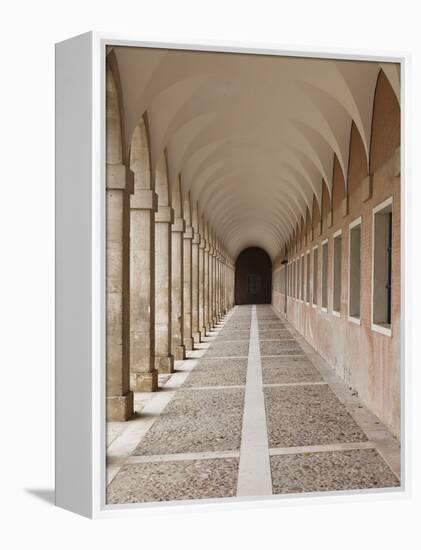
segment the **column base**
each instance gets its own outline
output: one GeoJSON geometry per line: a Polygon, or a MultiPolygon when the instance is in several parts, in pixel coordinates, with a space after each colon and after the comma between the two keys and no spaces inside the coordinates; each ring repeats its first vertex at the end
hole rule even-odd
{"type": "Polygon", "coordinates": [[[174,359],[176,360],[180,360],[182,361],[186,359],[185,348],[185,346],[183,345],[179,345],[175,346],[173,351],[174,353],[174,359]]]}
{"type": "Polygon", "coordinates": [[[186,350],[194,350],[194,339],[191,337],[186,337],[188,338],[184,338],[184,345],[186,350]]]}
{"type": "Polygon", "coordinates": [[[158,373],[166,374],[170,374],[174,372],[174,357],[175,356],[172,355],[168,356],[156,356],[155,359],[155,367],[158,371],[158,373]]]}
{"type": "Polygon", "coordinates": [[[193,333],[193,337],[194,343],[201,343],[201,332],[199,331],[193,333]]]}
{"type": "Polygon", "coordinates": [[[121,396],[113,396],[107,397],[106,402],[106,413],[107,421],[125,421],[129,419],[134,413],[133,402],[133,391],[128,391],[125,395],[121,396]]]}
{"type": "Polygon", "coordinates": [[[157,391],[158,387],[158,372],[155,368],[152,372],[138,372],[134,373],[133,380],[133,390],[137,392],[153,392],[157,391]]]}

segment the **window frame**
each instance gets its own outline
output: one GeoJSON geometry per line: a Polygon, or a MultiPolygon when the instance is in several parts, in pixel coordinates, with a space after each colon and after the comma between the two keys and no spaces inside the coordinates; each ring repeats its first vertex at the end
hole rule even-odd
{"type": "Polygon", "coordinates": [[[319,245],[315,245],[312,249],[312,264],[313,268],[311,286],[311,301],[312,307],[317,308],[318,306],[318,299],[319,297],[318,292],[318,288],[316,288],[316,302],[314,302],[314,298],[315,294],[314,289],[314,284],[315,270],[317,273],[317,277],[316,286],[318,286],[319,280],[318,275],[319,253],[318,248],[319,250],[319,245]],[[314,256],[315,256],[314,252],[317,251],[317,264],[315,267],[314,262],[314,256]]]}
{"type": "MultiPolygon", "coordinates": [[[[391,319],[390,328],[374,323],[374,262],[375,240],[375,214],[390,205],[392,212],[392,241],[393,239],[393,195],[383,201],[372,209],[372,236],[371,259],[371,330],[378,333],[385,335],[383,336],[392,337],[392,317],[391,319]]],[[[392,250],[393,252],[393,245],[392,250]]]]}
{"type": "Polygon", "coordinates": [[[341,285],[340,297],[342,294],[342,275],[343,265],[342,261],[343,251],[343,233],[342,228],[335,232],[332,236],[333,241],[332,260],[332,315],[341,318],[341,299],[340,302],[340,309],[338,310],[335,309],[335,299],[334,301],[335,293],[335,239],[340,236],[341,238],[341,264],[340,277],[341,285]]]}
{"type": "Polygon", "coordinates": [[[329,298],[328,276],[329,272],[329,238],[325,238],[321,243],[321,268],[322,266],[321,273],[321,311],[328,314],[329,298]],[[326,306],[323,306],[323,271],[324,249],[324,245],[327,245],[327,258],[326,281],[326,299],[327,301],[326,306]]]}
{"type": "Polygon", "coordinates": [[[300,301],[305,304],[305,254],[303,253],[301,254],[300,273],[300,301]]]}
{"type": "Polygon", "coordinates": [[[351,230],[358,226],[361,226],[360,230],[362,235],[362,218],[360,215],[359,217],[349,223],[348,230],[348,292],[347,315],[349,321],[357,325],[361,325],[361,270],[362,266],[361,257],[361,243],[362,239],[360,239],[360,317],[357,317],[350,315],[350,294],[351,266],[351,230]]]}
{"type": "Polygon", "coordinates": [[[310,305],[311,285],[311,277],[310,279],[311,271],[311,262],[310,249],[308,249],[305,255],[305,267],[306,271],[305,292],[305,299],[306,297],[305,303],[308,307],[310,305]]]}

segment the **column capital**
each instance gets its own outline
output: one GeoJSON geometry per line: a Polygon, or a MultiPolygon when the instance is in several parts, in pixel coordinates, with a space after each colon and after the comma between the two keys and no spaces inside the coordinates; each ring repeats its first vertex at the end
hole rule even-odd
{"type": "Polygon", "coordinates": [[[167,223],[172,224],[174,221],[174,211],[172,207],[170,206],[158,206],[155,217],[155,222],[158,223],[167,223]]]}
{"type": "Polygon", "coordinates": [[[185,229],[184,233],[183,238],[187,240],[187,239],[192,240],[194,236],[194,231],[192,226],[186,226],[185,229]]]}
{"type": "Polygon", "coordinates": [[[195,244],[200,245],[201,239],[200,234],[196,232],[195,231],[193,238],[192,244],[195,244]]]}
{"type": "Polygon", "coordinates": [[[131,196],[130,205],[130,209],[143,210],[151,210],[156,212],[158,208],[158,196],[153,190],[149,189],[135,189],[135,193],[131,196]]]}
{"type": "Polygon", "coordinates": [[[201,249],[205,250],[207,245],[206,239],[203,237],[201,237],[200,240],[200,245],[199,245],[201,249]]]}
{"type": "Polygon", "coordinates": [[[179,217],[175,217],[173,223],[171,227],[172,232],[177,232],[184,233],[185,229],[185,221],[183,218],[179,217]]]}
{"type": "Polygon", "coordinates": [[[106,188],[110,190],[126,190],[130,193],[133,193],[134,187],[134,175],[132,171],[122,164],[107,164],[106,171],[106,188]]]}

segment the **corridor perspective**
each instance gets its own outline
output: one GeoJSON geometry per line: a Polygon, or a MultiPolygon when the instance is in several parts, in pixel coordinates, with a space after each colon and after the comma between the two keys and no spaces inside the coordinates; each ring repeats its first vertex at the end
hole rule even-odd
{"type": "Polygon", "coordinates": [[[401,296],[400,279],[400,66],[394,63],[130,47],[108,46],[106,62],[106,295],[107,505],[322,492],[400,487],[401,364],[400,349],[401,296]]]}

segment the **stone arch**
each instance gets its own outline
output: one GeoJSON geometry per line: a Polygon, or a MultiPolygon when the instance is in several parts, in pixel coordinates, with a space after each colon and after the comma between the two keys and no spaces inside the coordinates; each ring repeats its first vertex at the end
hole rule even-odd
{"type": "MultiPolygon", "coordinates": [[[[332,212],[335,217],[341,208],[342,202],[347,195],[346,183],[338,160],[335,155],[334,159],[332,184],[333,182],[332,193],[332,212]]],[[[333,221],[336,223],[336,220],[333,221]]]]}
{"type": "Polygon", "coordinates": [[[107,164],[123,164],[126,160],[124,152],[125,151],[124,132],[124,114],[120,78],[117,62],[114,53],[107,54],[106,67],[106,160],[107,164]]]}
{"type": "Polygon", "coordinates": [[[388,79],[383,70],[380,70],[377,81],[374,98],[371,133],[370,150],[370,173],[372,174],[378,170],[393,154],[400,145],[400,108],[398,100],[394,91],[388,79]]]}
{"type": "Polygon", "coordinates": [[[171,195],[169,183],[169,179],[166,149],[161,154],[158,160],[156,165],[155,176],[155,191],[157,195],[158,207],[167,207],[171,206],[171,195]]]}
{"type": "Polygon", "coordinates": [[[354,124],[351,126],[350,145],[349,163],[348,170],[348,185],[349,209],[352,210],[354,206],[360,205],[362,201],[362,187],[363,181],[368,177],[368,169],[365,150],[360,134],[354,124]]]}
{"type": "Polygon", "coordinates": [[[134,130],[130,145],[130,152],[129,156],[130,162],[130,167],[134,174],[135,182],[134,197],[136,200],[136,192],[145,189],[153,189],[153,180],[151,170],[151,164],[150,143],[147,125],[147,117],[145,113],[134,130]]]}

